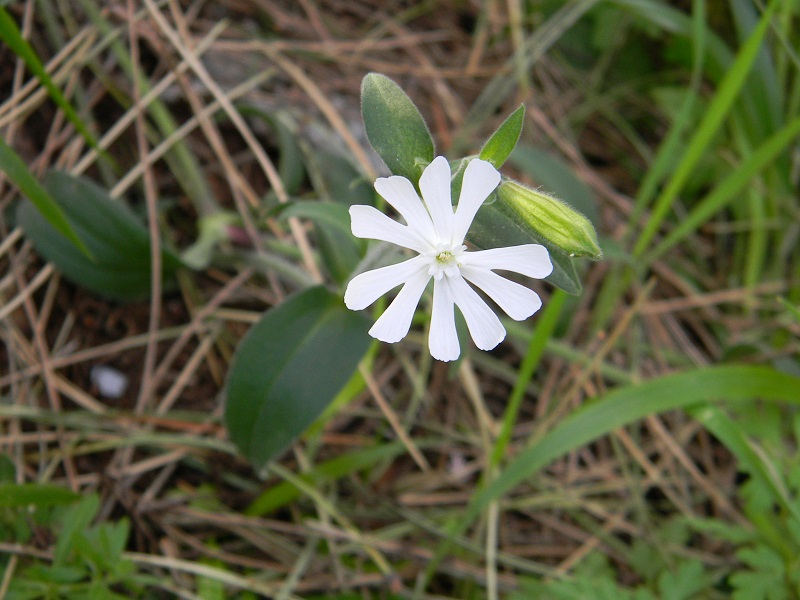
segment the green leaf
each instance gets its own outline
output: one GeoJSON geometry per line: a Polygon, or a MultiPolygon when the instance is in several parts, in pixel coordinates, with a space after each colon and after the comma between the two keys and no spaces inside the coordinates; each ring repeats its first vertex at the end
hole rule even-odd
{"type": "Polygon", "coordinates": [[[764,400],[785,401],[800,405],[800,379],[766,367],[738,365],[726,365],[663,376],[640,384],[616,389],[578,411],[517,456],[502,474],[492,483],[491,489],[483,490],[475,499],[475,505],[485,506],[490,499],[494,499],[559,456],[629,423],[650,415],[715,399],[744,400],[760,397],[764,400]]]}
{"type": "Polygon", "coordinates": [[[467,240],[479,248],[484,249],[534,243],[541,244],[548,248],[554,271],[545,280],[572,295],[581,294],[582,286],[575,268],[573,259],[565,255],[516,216],[515,212],[500,199],[485,202],[479,210],[467,235],[467,240]]]}
{"type": "Polygon", "coordinates": [[[492,135],[486,142],[480,151],[479,158],[490,162],[494,167],[499,169],[504,163],[514,149],[520,137],[524,122],[525,106],[520,104],[520,107],[511,114],[492,135]]]}
{"type": "Polygon", "coordinates": [[[741,49],[720,83],[714,96],[705,112],[702,120],[697,126],[671,178],[663,188],[652,209],[651,214],[642,231],[633,249],[633,255],[640,259],[645,253],[690,176],[705,155],[708,147],[724,122],[737,98],[742,96],[741,91],[760,50],[762,41],[768,30],[772,14],[778,5],[777,0],[772,0],[767,6],[757,26],[741,49]]]}
{"type": "Polygon", "coordinates": [[[790,303],[789,301],[782,297],[779,297],[778,300],[789,313],[800,323],[800,306],[796,306],[790,303]]]}
{"type": "Polygon", "coordinates": [[[412,101],[398,85],[386,76],[371,72],[363,78],[361,93],[362,115],[368,138],[372,146],[393,174],[404,176],[416,185],[424,169],[434,158],[434,144],[425,121],[412,101]]]}
{"type": "Polygon", "coordinates": [[[32,505],[39,507],[44,507],[69,504],[81,497],[67,488],[56,485],[48,484],[26,483],[22,484],[8,483],[0,483],[0,507],[26,507],[32,505]]]}
{"type": "Polygon", "coordinates": [[[369,180],[353,166],[352,162],[340,154],[309,148],[306,155],[306,164],[313,188],[320,197],[330,201],[348,206],[355,204],[373,205],[375,200],[375,192],[369,180]]]}
{"type": "Polygon", "coordinates": [[[754,547],[743,549],[737,552],[738,558],[754,570],[741,570],[733,574],[729,579],[730,583],[735,590],[732,597],[738,600],[783,600],[791,597],[784,582],[786,573],[784,562],[781,556],[773,550],[763,545],[758,545],[754,547]]]}
{"type": "Polygon", "coordinates": [[[657,246],[646,254],[645,262],[650,263],[692,233],[728,203],[741,196],[743,190],[760,171],[774,163],[800,134],[800,118],[796,118],[771,136],[749,156],[740,163],[723,179],[715,187],[710,193],[696,203],[691,210],[657,246]]]}
{"type": "MultiPolygon", "coordinates": [[[[299,476],[304,481],[316,485],[352,474],[356,472],[386,461],[406,452],[406,448],[399,442],[382,444],[353,451],[317,465],[310,471],[299,476]]],[[[245,510],[245,514],[252,516],[262,516],[285,506],[301,495],[301,491],[289,482],[285,481],[269,488],[263,493],[245,510]]]]}
{"type": "Polygon", "coordinates": [[[301,201],[290,204],[280,213],[281,218],[298,217],[314,221],[320,258],[335,281],[342,284],[349,278],[361,259],[361,251],[362,245],[357,242],[351,232],[349,211],[345,205],[331,202],[307,201],[301,201]]]}
{"type": "Polygon", "coordinates": [[[77,248],[81,250],[87,257],[91,257],[89,250],[72,227],[61,209],[46,190],[42,187],[34,176],[28,169],[24,162],[10,146],[0,136],[0,168],[19,189],[34,205],[45,219],[77,248]]]}
{"type": "Polygon", "coordinates": [[[15,22],[5,9],[0,6],[0,40],[4,41],[16,56],[22,59],[28,68],[39,80],[45,88],[53,101],[58,105],[65,115],[90,146],[97,149],[97,144],[94,138],[73,108],[50,78],[32,47],[22,36],[15,22]]]}
{"type": "MultiPolygon", "coordinates": [[[[145,228],[122,203],[109,197],[106,192],[88,180],[52,171],[45,179],[45,187],[63,211],[71,225],[86,244],[95,260],[91,260],[79,251],[27,203],[20,204],[17,215],[18,221],[40,255],[55,265],[67,279],[102,296],[118,300],[133,300],[147,297],[150,292],[151,266],[149,234],[145,228]]],[[[163,280],[170,283],[182,261],[172,252],[164,247],[161,254],[163,280]]]]}
{"type": "Polygon", "coordinates": [[[269,113],[256,107],[246,105],[237,108],[243,116],[255,116],[263,120],[273,129],[277,139],[279,155],[278,162],[278,170],[280,178],[288,194],[293,195],[298,193],[305,177],[305,170],[302,153],[295,134],[288,126],[283,123],[279,115],[269,113]]]}
{"type": "MultiPolygon", "coordinates": [[[[15,479],[16,468],[15,463],[7,454],[0,454],[0,482],[7,483],[13,483],[15,479]]],[[[4,496],[0,496],[1,499],[4,496]]]]}
{"type": "Polygon", "coordinates": [[[95,494],[90,494],[85,496],[75,505],[69,508],[65,515],[63,520],[64,526],[59,535],[58,541],[55,548],[53,564],[55,567],[63,566],[72,549],[74,539],[82,534],[89,526],[92,520],[96,514],[100,504],[99,497],[95,494]]]}
{"type": "MultiPolygon", "coordinates": [[[[452,536],[461,535],[484,509],[524,480],[534,476],[543,468],[561,456],[648,415],[718,400],[740,401],[758,398],[767,401],[784,401],[800,406],[800,379],[768,367],[743,365],[722,365],[668,375],[639,384],[616,389],[586,405],[546,433],[534,443],[517,454],[504,470],[489,484],[473,496],[464,517],[450,530],[452,536]]],[[[433,573],[450,545],[451,537],[442,543],[426,570],[429,575],[433,573]]]]}
{"type": "Polygon", "coordinates": [[[663,571],[658,579],[659,597],[663,600],[690,600],[707,588],[710,582],[702,563],[695,560],[680,563],[675,573],[669,570],[663,571]]]}
{"type": "Polygon", "coordinates": [[[364,316],[346,309],[340,297],[321,287],[315,287],[297,294],[266,313],[240,343],[230,369],[226,387],[227,397],[225,419],[231,439],[256,467],[262,469],[281,452],[314,421],[348,381],[369,346],[368,323],[364,316]]]}

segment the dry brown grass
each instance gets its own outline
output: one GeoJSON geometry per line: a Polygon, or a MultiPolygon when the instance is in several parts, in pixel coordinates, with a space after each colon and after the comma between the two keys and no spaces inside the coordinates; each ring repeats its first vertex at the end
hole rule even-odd
{"type": "MultiPolygon", "coordinates": [[[[20,194],[0,177],[0,451],[14,461],[17,481],[48,481],[102,497],[101,519],[131,519],[130,558],[191,598],[200,575],[280,599],[344,589],[408,592],[433,555],[447,519],[461,513],[485,467],[524,346],[513,339],[497,352],[465,360],[456,373],[420,355],[420,339],[382,351],[367,375],[368,389],[328,421],[321,435],[299,442],[261,481],[235,453],[221,424],[223,382],[236,342],[263,311],[281,301],[296,286],[279,272],[241,263],[181,278],[179,291],[124,305],[105,301],[64,281],[52,266],[41,261],[9,215],[20,194]],[[367,469],[308,484],[299,475],[354,450],[378,443],[399,448],[367,469]],[[130,377],[129,389],[119,401],[101,398],[89,377],[96,364],[112,365],[130,377]],[[285,480],[301,488],[300,496],[270,514],[248,515],[245,510],[258,495],[285,480]]],[[[376,0],[240,0],[221,3],[111,2],[101,8],[116,40],[145,75],[148,85],[134,84],[79,2],[54,3],[52,15],[66,42],[58,48],[46,31],[41,5],[30,1],[9,7],[57,83],[82,107],[82,114],[122,171],[111,174],[13,55],[0,47],[0,131],[39,176],[52,167],[87,174],[143,211],[155,239],[185,247],[194,237],[196,217],[218,205],[237,213],[257,253],[263,240],[260,207],[266,194],[288,199],[275,165],[278,149],[272,132],[239,115],[233,103],[244,103],[283,115],[306,145],[345,151],[369,179],[381,168],[368,149],[360,122],[358,91],[363,74],[378,70],[396,79],[422,109],[443,154],[456,143],[473,148],[521,101],[528,107],[525,140],[562,156],[597,195],[606,237],[619,237],[630,215],[635,181],[613,158],[632,149],[602,118],[572,124],[568,115],[584,101],[581,88],[547,53],[534,63],[523,84],[496,102],[497,113],[476,123],[464,121],[489,83],[513,78],[514,52],[530,36],[530,24],[519,23],[521,2],[442,2],[385,4],[376,0]],[[192,199],[163,156],[180,141],[200,166],[209,197],[192,199]],[[176,123],[167,135],[145,109],[158,95],[176,123]]],[[[596,548],[618,561],[626,578],[624,544],[635,539],[654,540],[670,516],[722,516],[735,523],[746,522],[733,498],[737,467],[698,424],[681,413],[655,416],[563,458],[492,508],[440,567],[426,597],[452,597],[476,582],[492,598],[516,587],[520,574],[564,575],[596,548]]],[[[713,322],[742,337],[754,324],[754,312],[726,318],[719,306],[748,303],[755,309],[786,288],[785,282],[768,282],[755,289],[732,289],[704,274],[706,293],[699,293],[675,270],[693,266],[683,257],[656,264],[649,286],[631,290],[607,329],[591,329],[593,303],[609,265],[597,263],[584,273],[584,294],[567,305],[570,316],[529,387],[508,453],[513,456],[548,425],[614,383],[668,372],[677,361],[697,365],[715,362],[722,352],[713,322]]],[[[268,236],[297,250],[296,269],[319,281],[310,229],[295,220],[285,229],[270,223],[268,236]]],[[[700,558],[710,569],[728,560],[721,545],[704,540],[669,552],[700,558]]],[[[21,560],[47,555],[52,540],[41,539],[24,546],[0,545],[21,560]]]]}

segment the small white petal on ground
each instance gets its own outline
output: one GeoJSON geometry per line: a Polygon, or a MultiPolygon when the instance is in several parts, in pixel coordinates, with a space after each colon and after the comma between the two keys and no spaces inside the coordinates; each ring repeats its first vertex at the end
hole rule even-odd
{"type": "Polygon", "coordinates": [[[92,384],[96,386],[100,395],[106,398],[113,399],[118,399],[123,396],[128,386],[129,381],[127,376],[113,367],[102,365],[94,365],[90,371],[90,377],[92,384]]]}

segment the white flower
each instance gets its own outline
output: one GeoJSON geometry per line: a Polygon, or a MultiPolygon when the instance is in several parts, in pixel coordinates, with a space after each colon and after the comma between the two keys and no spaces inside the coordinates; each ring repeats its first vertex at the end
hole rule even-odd
{"type": "Polygon", "coordinates": [[[460,352],[454,314],[454,305],[458,306],[465,319],[471,336],[478,348],[490,351],[503,340],[506,332],[498,317],[467,282],[480,289],[514,320],[525,320],[541,307],[540,297],[528,288],[497,275],[493,270],[506,270],[537,278],[544,278],[552,272],[552,266],[546,247],[536,244],[469,252],[463,242],[479,207],[500,182],[500,174],[489,162],[473,159],[465,169],[459,202],[454,212],[451,200],[451,172],[447,160],[440,155],[429,164],[418,181],[424,204],[408,179],[398,176],[376,179],[375,190],[405,219],[407,225],[396,222],[371,206],[355,205],[350,208],[352,233],[357,237],[381,240],[413,250],[418,255],[400,263],[359,274],[349,282],[344,297],[346,306],[352,310],[364,309],[390,290],[404,284],[397,296],[369,331],[370,335],[384,342],[395,343],[407,335],[415,310],[430,279],[434,279],[432,311],[429,339],[431,356],[442,361],[455,360],[460,352]]]}

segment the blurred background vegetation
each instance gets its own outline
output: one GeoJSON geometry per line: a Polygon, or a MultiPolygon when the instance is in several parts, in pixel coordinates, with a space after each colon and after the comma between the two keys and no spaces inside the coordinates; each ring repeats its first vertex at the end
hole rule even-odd
{"type": "Polygon", "coordinates": [[[636,598],[800,599],[800,309],[800,148],[800,4],[795,0],[662,2],[655,0],[437,0],[387,3],[376,0],[128,0],[30,0],[0,5],[0,598],[636,598]],[[231,357],[246,330],[269,308],[313,282],[341,283],[349,271],[328,257],[342,231],[319,215],[290,208],[297,199],[341,205],[372,202],[371,180],[386,170],[366,143],[359,108],[359,82],[371,70],[393,77],[420,108],[443,155],[473,154],[509,113],[524,102],[526,127],[503,173],[559,195],[594,221],[606,259],[578,264],[583,291],[573,296],[537,281],[546,308],[529,322],[507,324],[509,338],[491,354],[470,350],[457,366],[433,362],[425,351],[424,312],[409,339],[393,346],[376,345],[331,408],[281,459],[259,474],[236,451],[222,426],[223,388],[231,357]]]}

